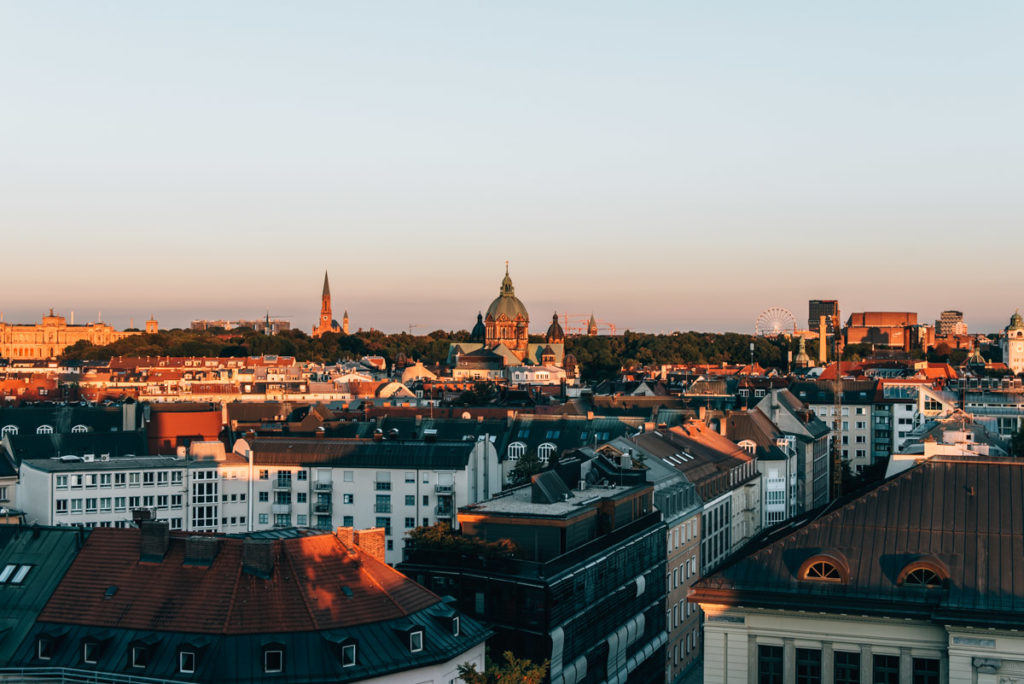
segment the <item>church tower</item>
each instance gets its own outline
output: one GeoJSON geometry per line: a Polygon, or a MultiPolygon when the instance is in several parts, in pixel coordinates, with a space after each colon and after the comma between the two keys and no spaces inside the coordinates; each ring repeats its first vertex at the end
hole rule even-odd
{"type": "Polygon", "coordinates": [[[331,296],[327,272],[325,271],[324,283],[323,283],[321,311],[318,323],[313,329],[312,333],[312,337],[317,338],[326,333],[337,333],[342,331],[337,321],[333,320],[331,305],[331,296]]]}

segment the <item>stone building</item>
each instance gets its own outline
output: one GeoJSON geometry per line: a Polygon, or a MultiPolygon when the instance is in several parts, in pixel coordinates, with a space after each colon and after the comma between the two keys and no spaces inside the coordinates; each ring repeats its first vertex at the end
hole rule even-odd
{"type": "MultiPolygon", "coordinates": [[[[140,334],[140,331],[118,331],[109,325],[97,322],[84,325],[68,324],[64,316],[56,315],[51,308],[49,314],[43,316],[41,324],[27,325],[0,323],[0,358],[11,359],[46,359],[59,357],[66,348],[80,341],[86,341],[90,344],[99,346],[107,345],[130,336],[140,334]]],[[[146,324],[146,332],[156,332],[157,322],[151,319],[146,324]]]]}

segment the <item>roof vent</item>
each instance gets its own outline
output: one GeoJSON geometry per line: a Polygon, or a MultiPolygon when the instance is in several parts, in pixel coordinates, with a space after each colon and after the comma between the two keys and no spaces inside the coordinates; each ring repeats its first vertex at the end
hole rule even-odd
{"type": "Polygon", "coordinates": [[[104,594],[104,599],[108,600],[112,598],[118,593],[119,587],[115,585],[110,585],[106,590],[104,594]]]}
{"type": "MultiPolygon", "coordinates": [[[[139,521],[141,531],[140,552],[140,560],[147,562],[161,562],[167,551],[169,543],[169,528],[167,522],[143,519],[139,521]]],[[[136,513],[142,511],[133,511],[133,517],[136,513]]]]}

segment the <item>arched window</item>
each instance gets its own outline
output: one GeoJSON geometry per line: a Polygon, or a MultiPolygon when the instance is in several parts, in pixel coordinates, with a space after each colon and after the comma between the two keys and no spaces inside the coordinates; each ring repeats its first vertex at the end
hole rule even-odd
{"type": "Polygon", "coordinates": [[[72,433],[84,433],[88,432],[88,427],[81,424],[79,424],[72,427],[71,430],[72,433]]]}
{"type": "Polygon", "coordinates": [[[544,443],[537,447],[537,453],[539,460],[545,464],[548,464],[551,456],[556,450],[556,445],[552,443],[544,443]]]}
{"type": "Polygon", "coordinates": [[[41,425],[36,429],[36,434],[52,434],[54,431],[52,426],[48,425],[41,425]]]}
{"type": "Polygon", "coordinates": [[[739,447],[748,453],[754,456],[757,447],[756,443],[751,440],[743,440],[737,443],[739,447]]]}
{"type": "Polygon", "coordinates": [[[901,572],[896,583],[902,586],[916,588],[938,588],[944,586],[949,576],[948,572],[941,562],[929,560],[918,560],[907,565],[901,572]]]}
{"type": "Polygon", "coordinates": [[[18,435],[18,427],[15,425],[5,425],[0,431],[0,439],[4,436],[9,434],[14,435],[18,435]]]}
{"type": "Polygon", "coordinates": [[[525,455],[526,449],[526,445],[521,442],[514,442],[509,445],[507,451],[507,457],[509,461],[518,461],[521,457],[525,455]]]}
{"type": "Polygon", "coordinates": [[[806,560],[801,566],[797,576],[801,580],[819,582],[846,583],[849,579],[849,568],[844,558],[838,553],[831,552],[827,553],[819,553],[806,560]]]}

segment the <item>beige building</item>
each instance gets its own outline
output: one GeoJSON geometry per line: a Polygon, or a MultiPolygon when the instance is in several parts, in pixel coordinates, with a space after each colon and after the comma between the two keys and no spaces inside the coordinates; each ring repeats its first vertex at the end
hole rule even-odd
{"type": "MultiPolygon", "coordinates": [[[[67,347],[83,340],[98,346],[110,344],[124,338],[141,333],[137,331],[118,331],[108,325],[101,323],[92,323],[84,325],[69,325],[63,316],[55,315],[51,309],[48,315],[44,315],[40,324],[27,325],[0,323],[0,357],[13,360],[54,358],[61,355],[67,347]]],[[[157,323],[154,319],[146,322],[146,333],[157,331],[157,323]]]]}
{"type": "Polygon", "coordinates": [[[699,581],[690,596],[706,614],[704,682],[721,684],[812,682],[843,684],[855,682],[1003,684],[1024,681],[1024,638],[1020,631],[1024,609],[1024,575],[1021,571],[1021,519],[1018,508],[1024,497],[1024,461],[972,456],[935,458],[893,478],[859,498],[822,513],[787,534],[770,538],[746,557],[699,581]]]}

